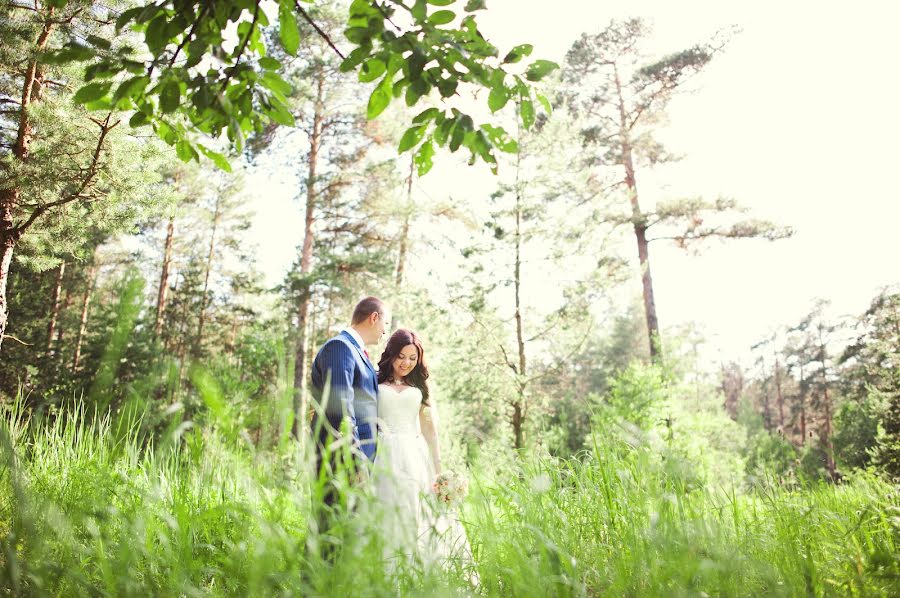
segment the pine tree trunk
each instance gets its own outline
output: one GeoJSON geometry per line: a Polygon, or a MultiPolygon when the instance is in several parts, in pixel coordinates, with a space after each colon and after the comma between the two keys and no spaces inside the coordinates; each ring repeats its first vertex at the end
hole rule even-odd
{"type": "Polygon", "coordinates": [[[77,371],[79,367],[81,358],[83,344],[87,326],[89,312],[89,308],[96,282],[98,266],[97,262],[98,248],[95,248],[94,255],[88,271],[86,287],[82,302],[79,331],[77,336],[72,365],[72,370],[77,371]]]}
{"type": "Polygon", "coordinates": [[[174,229],[174,223],[175,217],[173,213],[169,218],[163,256],[163,260],[157,298],[154,334],[157,339],[161,336],[166,305],[168,295],[170,271],[173,253],[174,229]]]}
{"type": "Polygon", "coordinates": [[[209,285],[209,281],[215,250],[216,233],[221,217],[221,194],[216,199],[208,256],[205,268],[203,292],[202,291],[200,310],[198,321],[198,326],[194,348],[195,355],[199,356],[202,348],[203,336],[203,331],[205,320],[207,304],[208,303],[207,296],[209,285]]]}
{"type": "MultiPolygon", "coordinates": [[[[21,231],[16,228],[13,217],[19,198],[19,189],[14,187],[0,189],[0,349],[8,325],[9,313],[7,293],[8,278],[15,247],[21,235],[21,231]]],[[[39,68],[36,58],[27,65],[23,82],[21,101],[18,113],[19,119],[16,140],[12,149],[13,156],[21,162],[28,159],[33,132],[28,110],[40,86],[38,74],[39,68]]],[[[52,7],[47,10],[45,22],[35,44],[35,56],[39,56],[46,46],[53,28],[52,18],[54,10],[52,7]]]]}
{"type": "Polygon", "coordinates": [[[12,258],[18,238],[13,221],[13,206],[17,203],[18,191],[13,189],[0,190],[0,349],[7,328],[9,313],[9,309],[7,297],[7,289],[12,258]]]}
{"type": "Polygon", "coordinates": [[[627,115],[619,75],[616,69],[615,82],[617,91],[620,122],[621,162],[625,170],[625,182],[632,210],[632,220],[637,244],[643,291],[643,300],[648,331],[650,355],[653,362],[658,362],[661,358],[661,341],[650,267],[649,249],[647,237],[647,224],[640,208],[633,157],[632,144],[627,122],[627,115]]]}
{"type": "MultiPolygon", "coordinates": [[[[304,224],[304,238],[301,253],[301,275],[305,277],[311,272],[314,247],[315,246],[314,229],[317,193],[317,169],[324,117],[324,72],[320,69],[317,74],[317,94],[310,137],[310,147],[307,166],[307,187],[306,210],[304,224]]],[[[300,436],[307,409],[306,394],[309,330],[309,313],[311,301],[311,291],[309,281],[305,280],[299,301],[298,310],[298,340],[295,357],[294,384],[294,409],[295,415],[293,429],[295,437],[300,436]]]]}
{"type": "Polygon", "coordinates": [[[837,472],[834,457],[834,452],[832,434],[833,421],[832,420],[832,408],[831,401],[828,390],[828,373],[826,361],[827,355],[822,328],[821,324],[818,329],[820,350],[820,358],[819,362],[822,369],[822,381],[823,399],[825,415],[825,420],[821,435],[821,439],[824,445],[826,456],[826,468],[832,481],[837,481],[837,472]]]}
{"type": "Polygon", "coordinates": [[[800,365],[800,388],[799,395],[800,417],[801,441],[801,446],[805,446],[806,442],[806,396],[805,381],[802,364],[800,365]]]}
{"type": "Polygon", "coordinates": [[[62,289],[66,263],[64,261],[58,266],[55,286],[51,304],[50,319],[49,317],[47,340],[47,349],[46,354],[48,359],[52,357],[54,353],[53,345],[55,339],[60,307],[62,289]]]}
{"type": "Polygon", "coordinates": [[[776,356],[775,367],[775,377],[777,398],[777,402],[779,413],[779,429],[783,431],[785,424],[784,401],[781,379],[781,368],[779,359],[776,356]]]}
{"type": "Polygon", "coordinates": [[[72,292],[68,289],[64,289],[64,297],[60,309],[60,315],[57,324],[57,332],[55,342],[57,346],[56,351],[58,355],[63,353],[63,342],[66,330],[63,325],[64,320],[63,316],[68,310],[71,304],[72,298],[72,292]]]}

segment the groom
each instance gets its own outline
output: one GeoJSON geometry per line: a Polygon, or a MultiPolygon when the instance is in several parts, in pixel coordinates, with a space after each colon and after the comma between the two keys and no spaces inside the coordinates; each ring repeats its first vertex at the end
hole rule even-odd
{"type": "MultiPolygon", "coordinates": [[[[376,345],[385,333],[389,315],[385,305],[379,298],[365,297],[354,309],[351,325],[326,342],[318,352],[313,362],[311,374],[312,396],[317,406],[311,427],[316,437],[316,473],[320,473],[326,455],[330,455],[329,462],[332,472],[325,473],[327,478],[333,477],[336,460],[329,448],[332,442],[341,437],[341,425],[346,420],[347,430],[352,436],[353,453],[361,451],[369,461],[374,460],[376,449],[375,443],[378,387],[377,374],[366,350],[366,345],[376,345]]],[[[323,501],[329,506],[336,498],[327,491],[323,501]]]]}

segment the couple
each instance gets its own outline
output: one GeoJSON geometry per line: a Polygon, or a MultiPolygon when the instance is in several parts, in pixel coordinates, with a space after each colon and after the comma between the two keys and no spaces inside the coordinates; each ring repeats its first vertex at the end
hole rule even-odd
{"type": "MultiPolygon", "coordinates": [[[[318,406],[312,424],[316,442],[317,472],[328,478],[335,469],[334,452],[328,448],[340,437],[342,425],[351,433],[355,468],[363,474],[371,470],[372,490],[384,510],[383,533],[388,555],[414,554],[426,561],[447,560],[460,550],[468,561],[471,557],[464,531],[459,521],[439,512],[430,496],[436,475],[441,473],[436,411],[427,383],[428,371],[421,342],[413,331],[399,329],[391,335],[375,369],[365,346],[377,344],[385,333],[389,315],[385,303],[374,297],[366,297],[355,307],[350,326],[324,344],[314,359],[311,372],[312,394],[318,406]]],[[[326,490],[322,506],[329,507],[338,499],[337,490],[326,490]]]]}

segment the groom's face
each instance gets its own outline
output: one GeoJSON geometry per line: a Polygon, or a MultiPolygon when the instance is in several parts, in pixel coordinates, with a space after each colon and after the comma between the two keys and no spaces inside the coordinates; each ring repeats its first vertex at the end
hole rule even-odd
{"type": "Polygon", "coordinates": [[[390,320],[390,314],[386,309],[383,313],[375,312],[369,316],[369,331],[368,338],[364,339],[367,345],[376,345],[380,342],[387,330],[387,324],[390,320]]]}

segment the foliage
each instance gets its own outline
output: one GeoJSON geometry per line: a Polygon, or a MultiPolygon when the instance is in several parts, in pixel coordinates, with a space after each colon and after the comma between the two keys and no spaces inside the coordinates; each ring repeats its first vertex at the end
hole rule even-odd
{"type": "MultiPolygon", "coordinates": [[[[152,124],[158,136],[175,149],[182,160],[198,159],[202,153],[227,169],[225,158],[197,140],[196,132],[217,138],[224,132],[235,149],[240,152],[248,135],[261,131],[268,122],[292,125],[287,97],[292,89],[279,73],[283,62],[266,54],[265,33],[277,16],[266,12],[260,0],[165,0],[106,14],[120,32],[136,31],[140,44],[130,34],[122,44],[97,37],[71,42],[47,55],[44,60],[53,63],[85,62],[89,83],[80,89],[76,99],[91,109],[132,110],[131,125],[152,124]],[[237,33],[232,48],[228,42],[231,29],[237,33]]],[[[532,117],[522,116],[526,128],[532,124],[534,96],[530,83],[546,77],[557,65],[545,60],[533,60],[522,73],[510,68],[531,53],[531,45],[521,44],[504,56],[479,33],[475,13],[485,7],[484,2],[470,1],[457,13],[449,8],[453,1],[435,3],[418,0],[410,6],[396,0],[354,0],[345,18],[344,42],[333,40],[316,23],[317,14],[308,1],[280,0],[277,4],[278,39],[285,53],[295,56],[301,43],[300,19],[308,22],[342,60],[342,71],[355,71],[362,82],[377,82],[369,97],[367,115],[371,119],[381,114],[394,99],[403,96],[410,107],[436,89],[444,99],[455,95],[459,87],[468,85],[491,90],[489,106],[496,111],[512,97],[532,108],[532,117]]],[[[403,151],[419,145],[417,156],[423,172],[430,167],[435,145],[469,149],[472,157],[496,165],[495,148],[508,152],[511,143],[502,127],[475,124],[472,117],[455,108],[447,111],[431,108],[415,119],[400,147],[403,151]]],[[[56,0],[52,7],[64,10],[75,2],[56,0]]]]}

